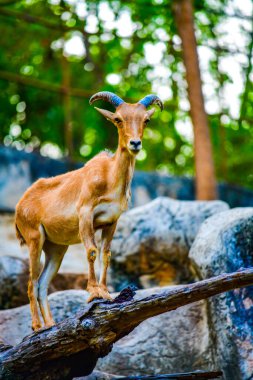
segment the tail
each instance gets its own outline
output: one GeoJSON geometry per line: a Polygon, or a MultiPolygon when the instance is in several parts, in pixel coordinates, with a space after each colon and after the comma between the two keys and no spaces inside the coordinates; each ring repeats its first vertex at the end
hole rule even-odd
{"type": "Polygon", "coordinates": [[[17,224],[15,224],[16,234],[17,239],[18,239],[21,246],[25,245],[26,243],[26,242],[19,229],[18,228],[17,224]]]}

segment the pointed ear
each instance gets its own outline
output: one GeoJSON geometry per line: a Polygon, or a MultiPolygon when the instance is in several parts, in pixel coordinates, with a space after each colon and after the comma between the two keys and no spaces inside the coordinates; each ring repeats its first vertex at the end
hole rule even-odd
{"type": "Polygon", "coordinates": [[[108,120],[112,122],[114,122],[114,113],[111,112],[107,110],[102,109],[95,107],[94,108],[108,120]]]}
{"type": "Polygon", "coordinates": [[[149,118],[151,118],[155,111],[155,108],[153,108],[147,111],[147,113],[149,118]]]}

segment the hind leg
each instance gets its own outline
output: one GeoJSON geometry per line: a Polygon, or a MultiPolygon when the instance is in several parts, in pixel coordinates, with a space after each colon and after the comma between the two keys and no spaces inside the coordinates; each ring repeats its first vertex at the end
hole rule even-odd
{"type": "Polygon", "coordinates": [[[69,246],[58,245],[53,243],[46,240],[43,247],[45,254],[46,259],[45,264],[43,270],[39,279],[39,292],[38,299],[41,312],[45,325],[45,327],[49,327],[55,324],[51,313],[50,308],[47,297],[48,292],[48,288],[50,283],[57,273],[60,267],[63,258],[69,246]]]}
{"type": "Polygon", "coordinates": [[[38,230],[31,230],[29,236],[29,242],[27,238],[27,244],[29,249],[30,269],[30,276],[28,284],[28,296],[30,301],[30,305],[32,320],[32,326],[33,330],[37,330],[41,327],[41,323],[39,313],[38,302],[37,304],[38,296],[38,280],[40,273],[40,260],[42,249],[43,244],[45,239],[44,231],[41,225],[38,230]]]}

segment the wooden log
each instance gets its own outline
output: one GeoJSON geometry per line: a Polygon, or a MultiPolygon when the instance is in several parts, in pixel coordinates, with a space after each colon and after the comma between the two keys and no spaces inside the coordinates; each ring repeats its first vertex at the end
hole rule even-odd
{"type": "Polygon", "coordinates": [[[0,355],[0,378],[4,380],[17,379],[21,380],[52,379],[69,379],[90,374],[94,368],[99,357],[103,357],[109,353],[114,343],[131,332],[137,326],[146,319],[191,303],[237,288],[253,285],[253,267],[229,274],[225,274],[191,284],[170,288],[163,288],[158,292],[150,296],[137,300],[133,299],[135,292],[131,287],[124,289],[114,301],[95,301],[84,308],[82,312],[61,322],[50,328],[41,330],[23,339],[21,343],[12,348],[2,345],[0,355]]]}

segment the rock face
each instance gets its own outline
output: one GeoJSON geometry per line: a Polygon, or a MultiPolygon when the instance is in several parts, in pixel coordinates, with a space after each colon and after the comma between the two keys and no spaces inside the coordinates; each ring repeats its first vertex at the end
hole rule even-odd
{"type": "MultiPolygon", "coordinates": [[[[110,354],[98,361],[97,368],[104,372],[127,376],[183,372],[198,370],[213,370],[212,345],[207,322],[206,303],[204,301],[189,305],[147,320],[140,325],[131,333],[115,344],[110,354]]],[[[149,289],[144,291],[150,295],[155,289],[149,289]]]]}
{"type": "MultiPolygon", "coordinates": [[[[106,357],[98,362],[97,369],[110,374],[119,375],[130,375],[160,373],[164,373],[197,369],[207,369],[212,367],[212,354],[205,307],[205,302],[199,302],[159,316],[155,317],[144,322],[139,326],[130,334],[115,344],[111,353],[106,357]]],[[[3,342],[13,345],[21,341],[23,337],[31,333],[31,323],[29,306],[28,305],[10,310],[5,310],[0,312],[0,328],[3,342]]],[[[62,320],[77,312],[86,305],[86,301],[88,296],[87,292],[79,290],[69,290],[52,294],[49,298],[52,311],[56,321],[62,320]]],[[[139,290],[135,296],[136,299],[153,293],[158,289],[139,290]]]]}
{"type": "MultiPolygon", "coordinates": [[[[0,309],[8,309],[27,304],[29,302],[27,294],[27,286],[29,275],[29,264],[28,260],[9,256],[0,256],[0,309]]],[[[84,289],[87,284],[87,274],[63,273],[58,273],[52,282],[49,289],[49,293],[61,290],[70,289],[84,289]]]]}
{"type": "Polygon", "coordinates": [[[0,258],[0,309],[6,309],[26,304],[28,301],[27,290],[27,286],[29,270],[29,265],[27,260],[23,260],[18,258],[4,256],[0,258]]]}
{"type": "MultiPolygon", "coordinates": [[[[210,313],[209,312],[210,323],[216,344],[216,363],[217,367],[223,370],[226,380],[244,380],[253,378],[253,286],[232,291],[213,298],[208,301],[210,313]]],[[[253,267],[253,208],[238,208],[215,215],[203,223],[192,247],[190,251],[190,258],[200,278],[206,278],[226,272],[231,272],[243,267],[253,267]]]]}
{"type": "Polygon", "coordinates": [[[178,201],[168,198],[160,197],[144,206],[130,210],[121,216],[112,244],[112,256],[111,267],[113,284],[118,291],[125,286],[127,282],[132,282],[145,288],[158,285],[162,286],[165,285],[181,283],[192,279],[188,263],[188,253],[200,226],[203,221],[212,215],[228,209],[228,205],[221,201],[206,202],[186,201],[178,201]]]}

